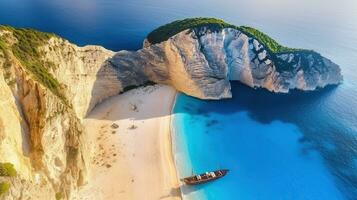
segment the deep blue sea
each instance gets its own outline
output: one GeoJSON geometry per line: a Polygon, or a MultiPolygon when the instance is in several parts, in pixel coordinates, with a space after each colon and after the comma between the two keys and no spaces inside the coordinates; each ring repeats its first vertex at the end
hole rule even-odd
{"type": "Polygon", "coordinates": [[[140,48],[145,37],[155,27],[173,20],[197,16],[219,17],[232,24],[253,26],[268,34],[284,45],[291,47],[313,49],[340,65],[344,76],[343,84],[313,92],[304,92],[294,91],[289,94],[273,94],[263,90],[254,90],[238,83],[232,83],[233,99],[218,101],[202,101],[179,93],[174,110],[175,115],[173,121],[175,158],[180,176],[189,176],[192,172],[199,173],[220,168],[230,168],[230,173],[222,179],[197,187],[182,187],[185,197],[193,199],[226,200],[238,199],[247,200],[304,200],[357,199],[357,0],[249,0],[109,0],[0,0],[0,23],[20,27],[30,27],[49,32],[53,32],[79,45],[98,44],[113,50],[134,50],[140,48]]]}

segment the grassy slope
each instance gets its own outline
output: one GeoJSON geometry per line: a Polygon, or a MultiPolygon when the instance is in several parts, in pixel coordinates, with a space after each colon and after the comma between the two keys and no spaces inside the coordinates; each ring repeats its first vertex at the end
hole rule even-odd
{"type": "Polygon", "coordinates": [[[0,176],[4,176],[13,177],[17,175],[17,173],[15,169],[13,164],[11,163],[0,163],[0,176]]]}
{"type": "MultiPolygon", "coordinates": [[[[13,165],[14,164],[8,163],[0,163],[0,177],[14,177],[18,174],[17,173],[13,165]]],[[[2,194],[6,193],[10,188],[10,184],[7,182],[0,182],[0,197],[1,199],[2,194]]]]}
{"type": "Polygon", "coordinates": [[[228,24],[223,21],[223,20],[212,18],[189,18],[187,19],[174,21],[165,25],[159,27],[148,34],[147,38],[149,42],[153,44],[168,40],[170,37],[182,31],[187,29],[191,29],[196,27],[207,26],[211,28],[211,29],[215,28],[219,28],[220,29],[225,28],[228,24]]]}
{"type": "Polygon", "coordinates": [[[0,182],[0,199],[1,197],[1,196],[7,192],[10,188],[10,184],[7,182],[0,182]]]}
{"type": "Polygon", "coordinates": [[[48,70],[53,67],[53,63],[43,61],[42,56],[43,53],[39,50],[39,47],[45,45],[51,37],[58,37],[53,34],[40,32],[32,29],[15,28],[7,26],[0,26],[0,30],[4,32],[4,30],[12,32],[13,36],[16,38],[17,42],[10,46],[8,41],[7,41],[6,37],[0,37],[0,50],[2,50],[5,56],[7,62],[9,62],[10,56],[10,51],[17,58],[26,69],[30,73],[34,76],[34,78],[53,93],[59,97],[63,100],[66,100],[60,89],[60,84],[56,78],[52,76],[48,70]]]}
{"type": "Polygon", "coordinates": [[[149,42],[153,44],[158,43],[165,41],[174,35],[184,30],[189,29],[205,26],[214,31],[223,29],[224,28],[234,28],[241,31],[247,35],[256,39],[272,53],[274,54],[278,53],[289,52],[301,51],[301,49],[296,49],[283,46],[278,43],[273,39],[267,35],[254,28],[243,26],[238,26],[232,25],[227,23],[222,20],[213,18],[190,18],[182,20],[178,20],[165,25],[159,27],[150,33],[148,34],[147,38],[149,42]]]}

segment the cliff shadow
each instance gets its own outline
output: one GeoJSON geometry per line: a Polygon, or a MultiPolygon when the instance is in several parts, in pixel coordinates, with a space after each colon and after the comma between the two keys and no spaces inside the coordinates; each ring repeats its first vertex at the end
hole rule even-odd
{"type": "Polygon", "coordinates": [[[170,116],[172,107],[174,102],[176,91],[171,87],[166,85],[157,84],[151,85],[141,86],[113,96],[106,99],[101,102],[87,115],[86,119],[92,119],[113,121],[129,120],[133,121],[147,120],[157,118],[170,116]]]}
{"type": "Polygon", "coordinates": [[[118,79],[117,72],[115,68],[110,64],[110,59],[112,58],[109,58],[102,63],[99,69],[96,73],[95,76],[95,80],[92,87],[91,91],[89,103],[87,109],[84,116],[88,116],[93,109],[99,104],[108,98],[112,96],[114,96],[118,94],[123,90],[122,87],[121,83],[118,79]]]}

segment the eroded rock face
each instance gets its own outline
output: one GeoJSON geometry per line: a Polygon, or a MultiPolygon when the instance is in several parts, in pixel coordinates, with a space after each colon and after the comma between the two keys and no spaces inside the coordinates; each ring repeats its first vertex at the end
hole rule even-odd
{"type": "Polygon", "coordinates": [[[282,67],[287,66],[286,69],[277,69],[280,71],[280,75],[277,81],[281,87],[282,92],[288,91],[288,89],[313,90],[317,88],[322,88],[330,84],[339,84],[343,79],[339,66],[328,59],[323,57],[318,54],[314,52],[309,53],[303,52],[297,53],[291,53],[279,54],[277,55],[278,61],[282,67]]]}
{"type": "Polygon", "coordinates": [[[9,41],[6,53],[0,48],[0,162],[11,162],[19,174],[14,178],[0,177],[0,182],[5,181],[11,183],[10,191],[1,197],[5,199],[55,199],[56,193],[66,199],[70,199],[77,187],[85,183],[87,174],[88,152],[85,133],[82,128],[81,120],[96,104],[108,97],[119,93],[122,89],[121,84],[118,80],[117,72],[105,61],[115,53],[101,47],[95,46],[78,47],[58,37],[51,38],[46,45],[40,47],[42,55],[42,59],[46,62],[50,62],[54,65],[49,71],[58,81],[61,85],[62,98],[54,94],[47,88],[38,82],[34,77],[11,52],[11,45],[17,42],[8,30],[7,33],[0,36],[5,37],[5,41],[9,41]]]}
{"type": "Polygon", "coordinates": [[[119,78],[126,84],[140,84],[149,80],[156,82],[170,84],[180,91],[195,97],[206,99],[218,99],[231,97],[229,80],[236,80],[252,87],[261,87],[276,92],[287,92],[291,89],[311,90],[331,84],[338,84],[343,80],[339,67],[331,61],[312,51],[300,51],[292,53],[270,54],[268,50],[256,40],[233,28],[226,28],[219,31],[211,31],[204,28],[184,31],[159,44],[150,45],[146,39],[144,43],[144,48],[135,52],[122,51],[115,55],[110,63],[118,70],[119,78]]]}
{"type": "Polygon", "coordinates": [[[18,173],[17,177],[9,178],[2,177],[4,181],[11,182],[10,193],[2,198],[7,199],[54,199],[57,192],[61,191],[69,196],[71,189],[77,187],[77,181],[81,173],[85,173],[86,169],[82,159],[83,145],[82,147],[81,130],[79,120],[67,106],[48,90],[40,85],[24,72],[21,67],[14,62],[11,67],[14,73],[13,80],[13,84],[9,85],[3,78],[4,71],[0,70],[0,86],[1,90],[0,105],[0,153],[1,155],[0,162],[9,162],[13,164],[18,173]],[[78,154],[70,158],[70,149],[77,148],[78,154]],[[64,164],[60,167],[56,166],[54,162],[57,157],[64,164]]]}
{"type": "Polygon", "coordinates": [[[66,96],[73,106],[73,108],[79,118],[83,118],[97,103],[108,97],[119,93],[122,89],[121,83],[118,79],[116,70],[108,64],[107,60],[113,56],[115,53],[102,47],[90,45],[89,46],[79,47],[59,38],[51,38],[47,46],[42,47],[44,54],[44,60],[54,63],[55,67],[50,71],[58,81],[63,84],[66,96]]]}

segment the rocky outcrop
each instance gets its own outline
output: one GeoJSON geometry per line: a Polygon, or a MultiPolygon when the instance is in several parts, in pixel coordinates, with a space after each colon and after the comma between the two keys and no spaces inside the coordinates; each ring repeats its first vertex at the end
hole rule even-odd
{"type": "Polygon", "coordinates": [[[63,193],[64,196],[69,196],[72,189],[76,187],[81,181],[81,177],[87,172],[84,163],[84,148],[82,135],[82,130],[79,119],[74,114],[74,112],[59,99],[45,88],[37,83],[29,77],[17,66],[13,66],[16,74],[16,83],[10,89],[8,85],[2,84],[0,87],[6,90],[7,101],[2,100],[1,102],[6,104],[1,105],[3,111],[0,116],[0,121],[6,121],[1,128],[0,134],[2,137],[0,148],[3,162],[10,162],[14,164],[18,172],[18,177],[12,178],[9,199],[54,199],[56,193],[63,193]]]}
{"type": "Polygon", "coordinates": [[[92,45],[81,47],[76,46],[61,38],[54,37],[49,40],[47,45],[42,47],[42,51],[44,52],[44,60],[53,63],[56,67],[52,68],[51,72],[63,86],[67,98],[72,105],[74,110],[79,118],[83,118],[97,103],[108,97],[119,93],[123,90],[121,83],[117,77],[117,71],[109,65],[107,60],[113,56],[114,52],[107,50],[102,47],[92,45]]]}
{"type": "Polygon", "coordinates": [[[43,72],[36,74],[24,66],[25,62],[17,57],[14,46],[18,43],[19,38],[10,30],[0,30],[0,147],[0,163],[9,162],[13,164],[18,172],[17,177],[0,177],[0,182],[6,181],[11,184],[9,192],[1,197],[5,199],[54,199],[61,197],[69,200],[77,187],[85,183],[87,172],[86,166],[88,158],[88,150],[85,133],[83,131],[81,122],[83,117],[98,103],[107,97],[117,94],[122,91],[121,84],[118,80],[116,70],[107,64],[107,59],[112,56],[113,52],[97,46],[78,47],[60,38],[53,36],[37,47],[39,58],[43,63],[51,63],[47,73],[43,72]],[[39,81],[38,76],[49,73],[60,83],[59,94],[55,93],[46,85],[39,81]]]}
{"type": "Polygon", "coordinates": [[[313,51],[299,50],[283,53],[273,54],[255,39],[234,28],[227,28],[212,31],[205,27],[186,30],[175,35],[166,41],[157,44],[151,45],[145,40],[143,49],[133,52],[123,51],[116,54],[109,62],[118,70],[119,78],[125,85],[133,84],[138,85],[150,80],[156,82],[170,84],[180,91],[195,97],[206,99],[218,99],[231,97],[229,80],[236,80],[254,88],[261,87],[276,92],[287,92],[291,89],[308,90],[314,90],[330,84],[339,84],[342,80],[340,69],[337,65],[313,51]]]}

